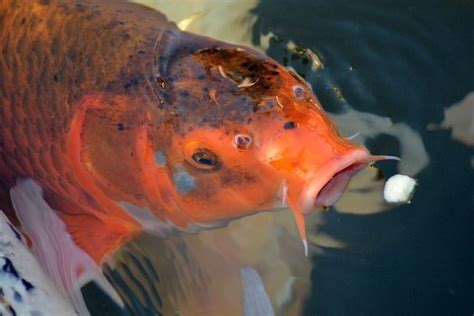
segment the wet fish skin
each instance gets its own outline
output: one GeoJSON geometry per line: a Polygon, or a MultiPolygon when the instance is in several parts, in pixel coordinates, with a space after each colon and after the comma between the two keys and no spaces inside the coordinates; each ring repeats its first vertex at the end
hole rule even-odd
{"type": "MultiPolygon", "coordinates": [[[[124,226],[127,234],[138,230],[138,224],[128,215],[110,203],[110,199],[95,196],[77,174],[85,171],[71,161],[71,127],[81,113],[104,118],[106,126],[117,130],[118,123],[130,130],[144,124],[148,109],[145,105],[138,109],[131,106],[127,109],[119,108],[117,101],[133,106],[132,98],[151,99],[153,92],[146,86],[156,86],[154,68],[157,42],[163,40],[165,32],[178,30],[162,14],[141,6],[120,1],[31,1],[1,0],[0,4],[1,40],[0,74],[2,85],[0,101],[0,175],[4,188],[12,187],[18,177],[30,177],[40,184],[49,203],[63,214],[114,214],[118,227],[124,226]]],[[[94,259],[99,262],[102,254],[108,252],[123,240],[106,245],[94,245],[98,254],[94,259]]],[[[105,146],[117,133],[109,129],[103,133],[96,146],[105,146]]],[[[116,183],[116,187],[122,184],[137,185],[137,179],[130,177],[116,183]]],[[[120,160],[120,153],[119,149],[110,157],[112,165],[120,160]]],[[[134,102],[141,105],[148,102],[134,102]]],[[[4,209],[10,206],[4,203],[4,209]]],[[[94,216],[89,216],[94,222],[94,216]]]]}
{"type": "MultiPolygon", "coordinates": [[[[99,264],[123,243],[145,228],[167,231],[169,226],[173,229],[192,231],[226,224],[231,219],[274,208],[276,200],[283,198],[293,210],[302,239],[306,246],[304,215],[311,211],[318,192],[340,171],[360,169],[370,162],[368,151],[340,137],[336,129],[305,82],[295,74],[268,57],[251,49],[180,31],[160,13],[143,6],[122,1],[102,0],[73,1],[69,0],[0,0],[0,73],[2,84],[0,99],[0,177],[3,187],[11,189],[19,178],[30,178],[41,187],[45,200],[64,222],[75,243],[99,264]],[[287,187],[283,197],[279,197],[282,186],[287,187]],[[149,224],[158,220],[162,225],[149,224]]],[[[333,191],[344,189],[346,183],[339,180],[333,191]]]]}

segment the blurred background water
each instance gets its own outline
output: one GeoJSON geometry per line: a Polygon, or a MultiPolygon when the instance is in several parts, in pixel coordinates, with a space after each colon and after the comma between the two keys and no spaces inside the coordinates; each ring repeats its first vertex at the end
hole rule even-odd
{"type": "MultiPolygon", "coordinates": [[[[192,235],[179,235],[166,240],[144,235],[120,251],[105,272],[122,295],[127,306],[123,314],[206,315],[242,315],[242,297],[239,273],[241,266],[251,266],[259,273],[277,315],[472,315],[474,311],[474,223],[473,219],[474,115],[474,70],[474,2],[467,0],[400,1],[296,0],[195,1],[139,0],[163,12],[183,29],[259,49],[281,63],[293,68],[309,82],[324,108],[332,114],[343,135],[361,132],[357,140],[364,143],[372,153],[398,155],[403,159],[399,165],[387,162],[378,164],[382,174],[388,176],[401,172],[415,177],[419,184],[411,204],[393,207],[383,203],[381,173],[372,168],[356,177],[341,201],[333,208],[310,219],[310,259],[304,258],[290,212],[262,214],[235,221],[228,227],[192,235]]],[[[98,315],[120,313],[92,287],[84,290],[89,303],[98,315]]]]}

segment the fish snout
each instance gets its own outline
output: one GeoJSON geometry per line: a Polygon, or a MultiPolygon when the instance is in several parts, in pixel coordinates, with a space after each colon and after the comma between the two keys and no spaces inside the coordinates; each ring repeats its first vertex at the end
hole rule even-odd
{"type": "MultiPolygon", "coordinates": [[[[304,179],[302,184],[298,186],[294,196],[289,196],[289,202],[292,207],[305,215],[309,214],[316,209],[322,209],[333,205],[339,200],[350,181],[353,176],[366,167],[371,162],[370,155],[366,149],[361,147],[356,147],[343,154],[335,156],[322,165],[311,171],[304,179]]],[[[292,191],[290,186],[289,192],[292,191]]]]}
{"type": "Polygon", "coordinates": [[[372,161],[372,157],[365,148],[355,146],[343,154],[333,156],[323,164],[316,166],[304,176],[298,175],[289,178],[286,183],[284,200],[286,198],[293,213],[302,242],[306,256],[308,252],[308,246],[306,238],[305,221],[304,217],[319,208],[324,208],[333,205],[341,197],[351,178],[358,172],[363,169],[372,161]]]}

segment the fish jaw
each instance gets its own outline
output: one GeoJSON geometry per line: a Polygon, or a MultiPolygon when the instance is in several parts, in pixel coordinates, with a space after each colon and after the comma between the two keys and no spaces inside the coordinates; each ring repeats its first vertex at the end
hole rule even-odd
{"type": "Polygon", "coordinates": [[[362,148],[356,148],[352,152],[348,153],[343,156],[336,156],[316,170],[310,173],[302,179],[297,177],[288,181],[288,204],[292,210],[300,237],[303,243],[305,256],[308,256],[308,247],[305,224],[305,216],[310,214],[316,209],[325,208],[334,204],[341,197],[351,178],[358,172],[367,166],[370,157],[367,151],[362,148]]]}
{"type": "Polygon", "coordinates": [[[289,181],[290,185],[289,190],[288,197],[289,204],[296,208],[305,215],[309,214],[314,210],[318,208],[323,208],[331,206],[341,197],[351,178],[368,165],[370,156],[366,150],[362,148],[355,148],[355,149],[340,156],[335,156],[315,170],[309,173],[306,177],[289,181]],[[291,185],[292,181],[295,185],[291,185]]]}
{"type": "Polygon", "coordinates": [[[261,142],[261,159],[267,162],[270,167],[283,179],[284,185],[282,199],[286,200],[294,215],[298,230],[307,254],[307,243],[305,227],[305,217],[318,208],[325,208],[334,204],[341,197],[351,178],[371,162],[373,158],[365,148],[351,143],[339,136],[332,122],[325,117],[323,112],[316,114],[314,119],[319,121],[316,128],[302,124],[296,128],[289,131],[281,130],[282,122],[267,127],[262,134],[265,140],[261,142]]]}

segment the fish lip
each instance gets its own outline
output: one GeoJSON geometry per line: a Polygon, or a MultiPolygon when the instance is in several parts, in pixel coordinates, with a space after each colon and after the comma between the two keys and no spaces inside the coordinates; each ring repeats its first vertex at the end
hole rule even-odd
{"type": "Polygon", "coordinates": [[[367,164],[359,163],[356,162],[341,170],[335,173],[328,181],[319,191],[314,200],[314,207],[319,208],[325,208],[330,206],[336,203],[342,195],[349,182],[352,177],[367,166],[367,164]],[[331,192],[329,191],[339,185],[335,192],[331,192]],[[326,197],[325,192],[329,192],[327,196],[326,197]]]}
{"type": "Polygon", "coordinates": [[[300,208],[303,214],[308,215],[316,208],[325,208],[331,206],[341,197],[351,178],[369,164],[369,160],[370,154],[364,149],[357,149],[350,154],[336,157],[327,162],[321,169],[328,169],[330,170],[322,175],[319,173],[312,176],[313,179],[302,193],[300,199],[300,208]],[[332,188],[336,191],[331,192],[332,188]]]}

